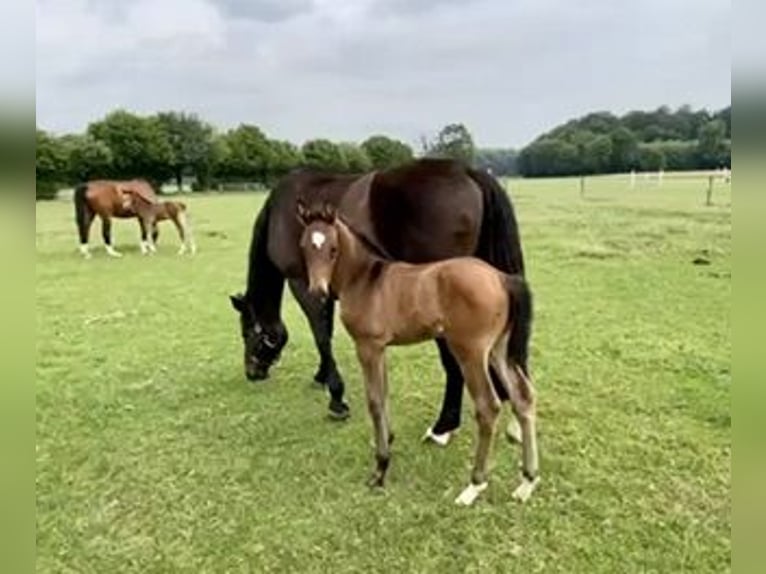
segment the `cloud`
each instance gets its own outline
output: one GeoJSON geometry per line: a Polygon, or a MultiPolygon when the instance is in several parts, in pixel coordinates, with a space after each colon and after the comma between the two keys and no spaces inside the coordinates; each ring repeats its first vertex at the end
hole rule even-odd
{"type": "Polygon", "coordinates": [[[297,15],[309,12],[313,9],[315,3],[311,0],[214,0],[214,4],[220,7],[224,14],[233,18],[269,22],[277,22],[288,19],[297,15]]]}
{"type": "Polygon", "coordinates": [[[233,0],[144,0],[96,9],[86,0],[38,1],[37,73],[38,123],[57,131],[77,130],[117,106],[148,113],[163,109],[183,109],[197,112],[223,128],[244,121],[260,125],[271,135],[299,143],[312,136],[354,141],[375,132],[389,133],[412,142],[452,121],[465,122],[481,145],[521,145],[562,120],[597,109],[653,108],[662,104],[720,107],[730,102],[730,5],[723,0],[642,1],[629,4],[590,0],[574,3],[563,0],[427,0],[419,3],[400,0],[300,0],[252,2],[233,0]]]}

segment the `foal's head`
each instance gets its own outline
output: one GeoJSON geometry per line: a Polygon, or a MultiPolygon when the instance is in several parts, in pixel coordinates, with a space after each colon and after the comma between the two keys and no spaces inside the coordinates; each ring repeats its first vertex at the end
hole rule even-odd
{"type": "Polygon", "coordinates": [[[304,259],[309,280],[309,292],[323,297],[328,296],[332,279],[339,253],[339,234],[336,225],[336,211],[328,203],[317,209],[309,209],[300,200],[297,205],[299,220],[305,225],[300,241],[300,246],[304,259]]]}

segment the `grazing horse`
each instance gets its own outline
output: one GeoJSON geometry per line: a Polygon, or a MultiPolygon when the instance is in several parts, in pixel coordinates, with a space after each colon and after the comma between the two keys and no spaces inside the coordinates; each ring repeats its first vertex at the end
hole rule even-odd
{"type": "MultiPolygon", "coordinates": [[[[246,292],[231,297],[232,304],[239,314],[244,345],[245,372],[249,380],[266,379],[270,367],[277,361],[289,336],[280,315],[285,279],[309,322],[321,360],[313,380],[327,387],[330,393],[329,415],[341,419],[347,417],[349,410],[343,400],[344,384],[332,353],[334,302],[332,298],[322,300],[309,294],[304,262],[298,246],[302,228],[295,214],[297,200],[301,198],[310,203],[321,201],[337,207],[354,228],[382,253],[393,259],[418,263],[434,261],[457,256],[473,255],[508,273],[523,273],[524,264],[515,215],[508,195],[495,179],[485,172],[468,168],[461,162],[443,159],[421,159],[397,168],[362,175],[333,175],[305,169],[295,171],[284,178],[270,194],[255,221],[251,239],[246,292]]],[[[437,421],[427,432],[428,437],[440,444],[446,444],[452,431],[460,425],[463,378],[460,368],[443,339],[437,339],[441,360],[447,375],[446,389],[442,409],[437,421]]],[[[499,383],[498,394],[505,399],[505,391],[499,383]]]]}
{"type": "Polygon", "coordinates": [[[363,373],[369,411],[375,431],[375,452],[377,465],[370,481],[371,486],[383,486],[389,465],[391,433],[387,404],[388,384],[384,350],[390,345],[407,345],[441,337],[456,358],[475,406],[478,436],[471,481],[455,501],[469,506],[487,486],[487,462],[500,406],[489,372],[490,363],[508,396],[521,429],[522,458],[522,482],[514,492],[514,498],[524,501],[530,496],[539,479],[535,427],[535,395],[527,370],[528,344],[532,319],[532,296],[525,280],[517,275],[508,275],[475,258],[465,257],[418,265],[387,260],[375,254],[328,205],[320,209],[309,209],[299,202],[298,215],[304,227],[300,242],[309,280],[309,292],[327,298],[331,292],[338,298],[342,322],[354,342],[363,373]]]}
{"type": "Polygon", "coordinates": [[[141,228],[141,250],[143,254],[156,251],[154,244],[158,235],[157,222],[166,219],[172,220],[178,230],[182,243],[181,253],[185,251],[189,241],[189,248],[194,252],[194,244],[188,229],[186,205],[179,202],[159,202],[155,193],[151,186],[143,180],[117,181],[99,180],[79,185],[75,188],[74,197],[75,212],[80,241],[80,251],[87,258],[91,256],[88,243],[90,226],[97,215],[102,221],[102,235],[107,253],[115,258],[122,255],[112,247],[111,228],[111,218],[138,218],[141,228]]]}

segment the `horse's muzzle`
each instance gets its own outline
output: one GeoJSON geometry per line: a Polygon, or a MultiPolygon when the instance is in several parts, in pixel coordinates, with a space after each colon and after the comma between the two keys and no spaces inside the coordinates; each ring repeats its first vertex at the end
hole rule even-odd
{"type": "Polygon", "coordinates": [[[314,282],[310,282],[308,291],[312,296],[325,300],[329,295],[329,283],[325,280],[318,280],[314,282]]]}
{"type": "Polygon", "coordinates": [[[269,375],[269,367],[261,364],[256,365],[251,367],[246,368],[246,376],[249,381],[259,381],[267,379],[269,375]]]}

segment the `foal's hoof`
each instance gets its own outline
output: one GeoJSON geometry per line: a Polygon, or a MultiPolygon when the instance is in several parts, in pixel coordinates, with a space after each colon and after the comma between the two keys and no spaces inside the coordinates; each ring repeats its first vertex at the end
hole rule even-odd
{"type": "Polygon", "coordinates": [[[432,427],[429,427],[426,432],[422,438],[423,442],[432,442],[437,445],[442,447],[446,447],[450,441],[452,434],[451,432],[447,432],[442,434],[434,434],[432,427]]]}
{"type": "Polygon", "coordinates": [[[530,497],[539,483],[541,479],[537,476],[531,480],[525,477],[522,477],[522,482],[515,490],[512,495],[514,499],[522,503],[527,501],[530,497]]]}
{"type": "Polygon", "coordinates": [[[487,488],[488,482],[484,482],[476,485],[472,483],[467,486],[455,500],[455,504],[462,506],[471,506],[481,493],[487,488]]]}
{"type": "Polygon", "coordinates": [[[348,405],[343,401],[339,401],[331,400],[329,405],[328,416],[333,420],[341,421],[350,418],[350,409],[348,405]]]}

